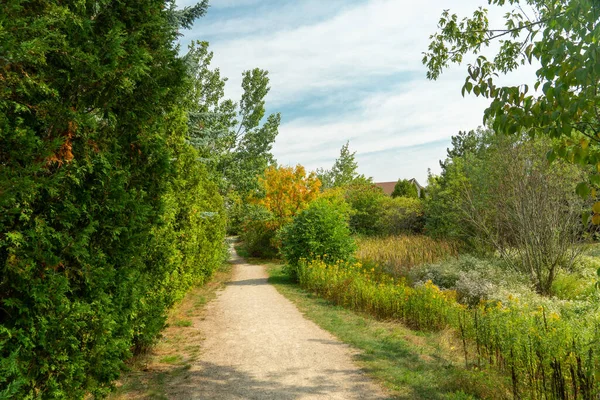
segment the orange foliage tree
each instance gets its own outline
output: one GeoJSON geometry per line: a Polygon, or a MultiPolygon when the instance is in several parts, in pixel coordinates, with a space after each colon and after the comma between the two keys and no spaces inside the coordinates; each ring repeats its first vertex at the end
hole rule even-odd
{"type": "Polygon", "coordinates": [[[259,179],[260,185],[264,192],[264,197],[258,199],[257,203],[263,206],[271,212],[275,218],[275,223],[278,228],[292,220],[295,215],[307,207],[308,203],[313,200],[318,196],[321,183],[313,171],[307,175],[305,169],[301,164],[294,167],[281,167],[271,166],[267,168],[263,177],[259,179]]]}

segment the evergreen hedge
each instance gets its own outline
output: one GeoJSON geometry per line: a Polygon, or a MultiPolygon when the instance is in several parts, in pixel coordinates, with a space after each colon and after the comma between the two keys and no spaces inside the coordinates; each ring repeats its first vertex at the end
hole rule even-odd
{"type": "Polygon", "coordinates": [[[83,398],[88,392],[98,397],[106,394],[128,356],[152,343],[164,324],[166,309],[181,297],[189,286],[208,277],[223,258],[224,216],[222,200],[197,159],[196,151],[186,143],[186,97],[190,83],[174,42],[180,25],[186,26],[204,10],[195,7],[188,14],[175,12],[170,1],[92,1],[6,0],[0,6],[0,398],[83,398]]]}

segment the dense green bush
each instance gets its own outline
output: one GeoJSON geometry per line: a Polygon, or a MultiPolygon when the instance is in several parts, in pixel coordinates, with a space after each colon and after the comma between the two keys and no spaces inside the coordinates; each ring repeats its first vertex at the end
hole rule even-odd
{"type": "Polygon", "coordinates": [[[240,236],[247,254],[253,257],[271,258],[276,257],[278,253],[276,237],[277,231],[277,224],[272,213],[262,206],[253,204],[250,204],[245,207],[247,212],[243,221],[240,236]]]}
{"type": "Polygon", "coordinates": [[[414,183],[409,180],[403,179],[405,180],[399,179],[395,185],[391,197],[395,198],[398,197],[419,198],[419,192],[417,188],[414,183]]]}
{"type": "MultiPolygon", "coordinates": [[[[346,187],[344,196],[351,209],[350,216],[350,227],[353,233],[370,236],[395,235],[406,233],[419,233],[423,230],[424,222],[422,201],[415,197],[399,197],[393,198],[385,195],[381,188],[374,185],[370,182],[358,180],[352,184],[346,187]]],[[[413,189],[413,184],[409,183],[413,189]]]]}
{"type": "Polygon", "coordinates": [[[360,181],[351,184],[345,188],[345,199],[351,209],[349,225],[353,233],[368,235],[375,235],[379,234],[379,221],[382,215],[383,209],[383,204],[387,198],[382,189],[367,181],[360,181]]]}
{"type": "Polygon", "coordinates": [[[10,0],[0,5],[0,40],[3,50],[0,59],[0,398],[51,398],[74,399],[105,394],[132,350],[143,348],[153,341],[164,322],[166,309],[194,282],[202,281],[222,259],[224,228],[222,200],[197,161],[198,155],[184,140],[187,125],[185,101],[189,87],[186,69],[174,44],[179,26],[186,26],[206,8],[206,4],[177,13],[162,1],[129,1],[96,3],[10,0]]]}
{"type": "Polygon", "coordinates": [[[152,242],[148,250],[146,265],[155,265],[157,269],[151,274],[143,285],[147,297],[141,303],[142,309],[138,312],[136,325],[144,326],[133,340],[137,348],[143,349],[152,343],[163,327],[166,319],[165,310],[181,299],[192,285],[204,283],[225,260],[226,250],[224,242],[225,228],[225,214],[222,199],[215,184],[209,177],[204,167],[197,163],[197,151],[179,138],[174,144],[174,174],[170,180],[168,189],[163,195],[163,211],[159,223],[154,226],[151,233],[152,242]]]}
{"type": "Polygon", "coordinates": [[[341,199],[322,197],[310,203],[309,207],[296,216],[293,222],[282,229],[280,235],[282,243],[281,252],[289,265],[291,274],[295,276],[296,267],[301,259],[310,259],[319,258],[334,262],[340,260],[344,261],[350,259],[356,247],[348,226],[348,205],[341,199]]]}
{"type": "Polygon", "coordinates": [[[395,197],[397,198],[386,197],[381,203],[381,211],[377,227],[380,234],[385,235],[396,235],[410,233],[416,234],[423,232],[424,222],[424,218],[422,201],[416,198],[404,197],[395,197]]]}

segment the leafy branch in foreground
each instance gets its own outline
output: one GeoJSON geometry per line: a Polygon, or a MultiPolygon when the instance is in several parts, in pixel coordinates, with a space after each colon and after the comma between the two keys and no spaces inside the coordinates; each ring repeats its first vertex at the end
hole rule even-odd
{"type": "MultiPolygon", "coordinates": [[[[488,0],[489,5],[498,7],[513,6],[504,16],[505,27],[501,29],[493,29],[489,26],[488,9],[478,8],[470,18],[459,19],[457,15],[444,10],[439,23],[439,32],[432,35],[428,51],[424,54],[423,63],[428,67],[428,79],[437,79],[445,68],[454,63],[461,63],[467,54],[477,55],[476,61],[468,65],[468,73],[462,91],[489,98],[491,102],[484,115],[484,122],[490,123],[495,131],[513,134],[523,129],[531,135],[542,135],[560,139],[555,148],[548,153],[549,160],[560,157],[578,164],[595,166],[600,172],[600,95],[599,91],[600,71],[599,25],[600,3],[594,0],[488,0]],[[534,90],[542,89],[540,93],[532,94],[528,85],[502,86],[496,82],[499,75],[507,73],[527,64],[537,65],[534,90]],[[497,41],[500,45],[493,58],[489,59],[481,53],[497,41]]],[[[582,197],[595,196],[595,188],[600,186],[600,175],[594,172],[588,181],[580,184],[577,191],[582,197]]],[[[600,223],[600,213],[594,212],[593,223],[600,223]]]]}

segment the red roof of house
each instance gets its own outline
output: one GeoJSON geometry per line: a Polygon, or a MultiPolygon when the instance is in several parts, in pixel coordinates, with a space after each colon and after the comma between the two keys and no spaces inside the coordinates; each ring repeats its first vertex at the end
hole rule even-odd
{"type": "MultiPolygon", "coordinates": [[[[386,194],[391,196],[394,190],[397,181],[392,181],[394,182],[376,182],[375,185],[381,188],[384,192],[386,194]]],[[[424,188],[424,187],[420,185],[416,179],[412,178],[408,180],[413,183],[417,188],[419,194],[424,188]]]]}
{"type": "Polygon", "coordinates": [[[391,182],[379,182],[375,183],[376,186],[382,188],[382,189],[384,192],[386,194],[391,196],[397,182],[398,181],[393,181],[391,182]]]}

